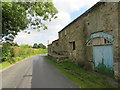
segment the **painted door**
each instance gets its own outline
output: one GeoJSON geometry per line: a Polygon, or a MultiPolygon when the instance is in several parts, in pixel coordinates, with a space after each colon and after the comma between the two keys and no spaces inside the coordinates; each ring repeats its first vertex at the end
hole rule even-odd
{"type": "Polygon", "coordinates": [[[113,58],[113,52],[112,45],[108,45],[104,46],[93,46],[93,51],[94,65],[94,69],[101,72],[108,74],[112,74],[113,75],[114,74],[113,69],[113,63],[114,65],[113,58]]]}

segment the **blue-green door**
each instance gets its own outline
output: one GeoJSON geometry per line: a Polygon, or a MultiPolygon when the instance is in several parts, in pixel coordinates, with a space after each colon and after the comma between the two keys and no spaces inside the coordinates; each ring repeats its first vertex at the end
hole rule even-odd
{"type": "Polygon", "coordinates": [[[114,74],[113,70],[114,72],[113,67],[114,62],[113,57],[113,52],[112,45],[108,45],[104,46],[93,46],[93,53],[94,65],[94,69],[98,71],[103,72],[107,74],[112,74],[113,75],[114,74]]]}

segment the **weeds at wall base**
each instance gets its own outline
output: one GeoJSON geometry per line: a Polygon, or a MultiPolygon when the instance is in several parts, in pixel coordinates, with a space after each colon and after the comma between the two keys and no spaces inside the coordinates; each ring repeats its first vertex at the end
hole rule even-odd
{"type": "Polygon", "coordinates": [[[101,75],[96,73],[88,72],[80,68],[79,66],[72,62],[68,61],[57,62],[53,59],[47,56],[46,55],[46,59],[52,64],[56,67],[57,67],[57,68],[60,72],[64,74],[64,76],[71,80],[72,81],[77,85],[79,86],[77,87],[86,88],[118,88],[118,85],[113,83],[112,80],[110,83],[110,79],[108,82],[108,79],[105,77],[101,75]]]}

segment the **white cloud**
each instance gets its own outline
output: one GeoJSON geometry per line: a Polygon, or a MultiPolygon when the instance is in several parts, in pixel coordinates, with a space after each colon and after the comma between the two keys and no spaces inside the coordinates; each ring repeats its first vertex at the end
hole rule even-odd
{"type": "Polygon", "coordinates": [[[86,7],[90,7],[96,3],[97,2],[101,0],[90,0],[92,1],[88,0],[53,0],[53,1],[55,5],[59,11],[62,11],[70,13],[78,10],[81,8],[86,7]]]}
{"type": "Polygon", "coordinates": [[[70,17],[72,12],[73,14],[76,11],[80,10],[82,8],[89,8],[94,5],[97,1],[100,1],[98,0],[90,0],[92,1],[86,0],[53,0],[53,2],[55,6],[58,10],[59,12],[58,14],[58,18],[50,22],[45,22],[48,27],[48,30],[43,30],[39,32],[35,31],[31,31],[31,34],[28,34],[21,32],[16,36],[15,41],[16,42],[19,44],[28,44],[33,45],[35,43],[44,43],[46,46],[49,39],[50,43],[51,42],[58,38],[58,31],[59,31],[68,24],[72,21],[71,17],[70,17]]]}

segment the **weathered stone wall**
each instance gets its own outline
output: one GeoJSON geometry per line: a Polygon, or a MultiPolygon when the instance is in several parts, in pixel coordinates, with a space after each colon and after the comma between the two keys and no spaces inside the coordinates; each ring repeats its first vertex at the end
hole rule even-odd
{"type": "Polygon", "coordinates": [[[48,47],[48,55],[51,56],[52,52],[52,44],[49,44],[48,47]]]}
{"type": "MultiPolygon", "coordinates": [[[[118,74],[116,75],[116,78],[119,78],[119,81],[120,81],[120,2],[118,3],[118,64],[116,63],[117,64],[117,67],[116,67],[117,69],[116,70],[118,70],[118,74]]],[[[120,84],[119,87],[120,87],[120,84]]],[[[120,82],[119,83],[120,83],[120,82]]]]}
{"type": "Polygon", "coordinates": [[[66,52],[70,60],[74,60],[78,61],[78,62],[83,60],[84,62],[84,56],[85,58],[84,53],[85,50],[82,49],[84,49],[84,45],[83,42],[85,42],[84,37],[83,31],[84,27],[83,21],[82,18],[78,18],[82,20],[78,20],[70,25],[70,26],[66,28],[60,32],[59,33],[59,39],[61,43],[62,41],[62,45],[60,46],[62,46],[61,50],[65,51],[63,52],[64,55],[64,52],[66,52]],[[72,47],[71,42],[75,41],[76,46],[74,51],[73,49],[72,51],[72,47]]]}
{"type": "MultiPolygon", "coordinates": [[[[115,68],[117,68],[118,60],[118,35],[119,35],[118,32],[118,3],[112,3],[108,2],[110,3],[105,3],[101,5],[97,8],[96,8],[85,17],[86,25],[85,23],[86,31],[85,29],[86,33],[86,36],[89,37],[91,33],[92,34],[98,32],[102,32],[113,35],[115,38],[114,42],[113,43],[113,47],[114,61],[115,75],[116,75],[118,71],[119,70],[115,68]]],[[[88,61],[91,62],[93,59],[92,49],[89,49],[93,47],[87,47],[86,51],[89,52],[86,55],[88,61]]],[[[91,64],[92,66],[92,63],[91,64]]]]}
{"type": "Polygon", "coordinates": [[[53,41],[52,44],[48,45],[48,54],[52,56],[54,54],[60,54],[60,48],[59,44],[60,46],[59,40],[60,39],[53,41]]]}
{"type": "Polygon", "coordinates": [[[67,26],[61,31],[59,33],[59,46],[55,46],[54,43],[49,47],[52,47],[53,51],[55,50],[57,52],[62,55],[68,56],[69,58],[69,60],[73,60],[77,62],[80,66],[84,68],[93,70],[94,65],[93,56],[93,51],[92,46],[88,46],[86,45],[86,41],[89,36],[94,33],[101,32],[103,32],[114,36],[115,38],[114,42],[112,43],[113,47],[114,59],[114,66],[115,76],[118,77],[118,63],[120,60],[120,31],[118,34],[118,27],[119,25],[120,27],[120,21],[118,25],[118,3],[108,2],[106,3],[98,3],[90,9],[85,13],[78,18],[67,26]],[[75,50],[72,49],[72,45],[70,44],[73,42],[75,42],[75,50]]]}

